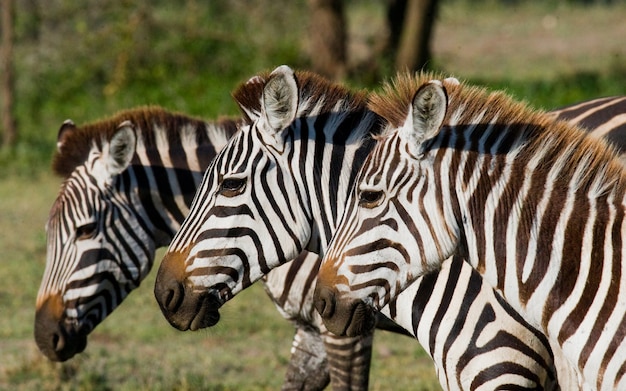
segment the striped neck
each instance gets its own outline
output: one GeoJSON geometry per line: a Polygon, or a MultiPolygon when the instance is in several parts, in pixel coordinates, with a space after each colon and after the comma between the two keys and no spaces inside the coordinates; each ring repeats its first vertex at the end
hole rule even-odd
{"type": "Polygon", "coordinates": [[[323,256],[334,233],[345,208],[348,196],[360,168],[374,145],[373,137],[379,130],[379,117],[369,110],[364,109],[355,111],[326,114],[325,123],[326,127],[305,126],[316,116],[305,117],[300,120],[300,126],[296,126],[294,138],[300,141],[295,143],[294,150],[301,157],[294,160],[301,177],[297,182],[305,185],[302,191],[309,195],[310,210],[313,226],[312,236],[307,249],[323,256]]]}
{"type": "Polygon", "coordinates": [[[226,120],[216,123],[191,121],[179,124],[180,128],[174,129],[155,124],[152,128],[138,131],[137,150],[129,168],[121,174],[117,183],[120,191],[130,192],[138,209],[143,209],[139,214],[150,220],[157,247],[167,246],[188,213],[194,195],[202,179],[202,175],[214,157],[225,144],[236,129],[235,121],[226,120]],[[171,139],[171,131],[178,132],[178,137],[171,139]]]}

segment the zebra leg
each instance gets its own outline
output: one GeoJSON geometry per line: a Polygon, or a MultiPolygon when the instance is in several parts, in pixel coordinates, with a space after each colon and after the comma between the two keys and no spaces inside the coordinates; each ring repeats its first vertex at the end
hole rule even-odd
{"type": "Polygon", "coordinates": [[[304,390],[308,391],[319,390],[323,390],[329,383],[330,379],[326,351],[319,331],[299,325],[296,329],[296,333],[294,337],[289,365],[282,390],[304,390]]]}
{"type": "Polygon", "coordinates": [[[330,378],[333,391],[342,390],[368,390],[370,364],[371,360],[374,331],[373,330],[356,337],[339,337],[325,330],[322,332],[322,336],[328,357],[328,362],[330,370],[330,378]]]}

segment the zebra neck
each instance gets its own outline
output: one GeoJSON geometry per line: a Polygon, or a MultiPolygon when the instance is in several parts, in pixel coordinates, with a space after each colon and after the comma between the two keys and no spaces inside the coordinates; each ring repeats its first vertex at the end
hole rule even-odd
{"type": "Polygon", "coordinates": [[[312,236],[307,250],[323,256],[343,214],[349,193],[356,179],[357,174],[374,145],[372,137],[379,129],[380,125],[379,117],[372,112],[366,110],[360,112],[337,115],[340,120],[328,120],[334,127],[319,129],[311,128],[300,135],[301,139],[300,143],[303,147],[298,151],[299,159],[296,163],[302,176],[299,181],[305,185],[304,192],[309,195],[313,223],[312,236]]]}
{"type": "MultiPolygon", "coordinates": [[[[562,163],[540,166],[535,170],[528,169],[529,163],[518,165],[519,159],[512,164],[503,162],[485,164],[491,168],[475,178],[476,185],[460,196],[467,201],[460,215],[465,216],[463,233],[470,263],[484,276],[485,280],[502,292],[508,301],[519,311],[526,314],[531,324],[549,333],[550,328],[560,330],[561,323],[565,321],[560,314],[566,313],[567,300],[573,293],[580,294],[580,287],[594,285],[598,289],[603,272],[616,267],[623,269],[626,265],[622,255],[621,241],[614,243],[614,237],[623,237],[626,192],[622,179],[609,178],[616,186],[612,187],[604,181],[605,173],[597,171],[595,177],[587,177],[582,173],[589,167],[584,160],[579,165],[562,163]],[[585,178],[588,182],[579,182],[579,177],[585,178]]],[[[609,295],[617,295],[620,283],[609,289],[609,295]]],[[[582,322],[582,319],[569,318],[569,322],[582,322]]]]}
{"type": "Polygon", "coordinates": [[[167,246],[187,214],[195,191],[202,177],[202,173],[180,168],[178,169],[159,166],[150,166],[134,165],[125,172],[123,181],[133,184],[128,190],[130,199],[139,215],[148,222],[156,242],[157,247],[167,246]]]}
{"type": "Polygon", "coordinates": [[[129,196],[139,215],[149,222],[157,247],[167,246],[187,215],[196,190],[200,184],[204,172],[219,149],[226,143],[230,134],[225,130],[213,125],[202,129],[187,130],[176,142],[169,142],[161,129],[154,129],[155,142],[148,144],[143,137],[138,137],[136,154],[128,170],[123,173],[122,183],[131,184],[126,187],[129,196]],[[197,132],[206,133],[197,136],[197,132]]]}

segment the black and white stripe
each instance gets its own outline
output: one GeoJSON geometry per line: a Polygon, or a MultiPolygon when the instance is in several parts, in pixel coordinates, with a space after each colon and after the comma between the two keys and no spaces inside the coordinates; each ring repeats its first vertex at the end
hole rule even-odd
{"type": "MultiPolygon", "coordinates": [[[[279,266],[300,277],[305,296],[296,295],[296,300],[311,303],[311,263],[302,275],[287,262],[303,249],[322,254],[334,231],[355,174],[370,147],[369,137],[377,132],[378,119],[363,107],[362,97],[306,73],[295,73],[281,66],[271,76],[263,75],[255,88],[248,86],[235,94],[246,113],[254,112],[255,121],[230,142],[207,172],[189,216],[173,241],[159,271],[155,293],[164,314],[175,327],[192,330],[213,325],[219,320],[219,307],[273,268],[279,266]]],[[[490,297],[486,299],[494,309],[496,319],[480,330],[482,336],[491,335],[495,344],[500,343],[506,347],[500,351],[493,349],[493,357],[508,349],[523,353],[502,356],[495,362],[483,363],[480,368],[475,361],[461,368],[451,365],[458,357],[468,359],[488,352],[470,345],[454,334],[428,335],[417,331],[420,321],[424,331],[443,319],[440,315],[430,318],[425,315],[415,324],[401,323],[424,344],[435,360],[443,386],[450,389],[468,387],[473,379],[487,388],[510,384],[507,379],[498,379],[497,374],[486,375],[494,370],[509,373],[520,372],[531,386],[552,388],[555,380],[550,349],[545,339],[498,299],[490,287],[490,297]]],[[[444,316],[456,318],[459,326],[474,327],[482,310],[467,316],[458,314],[458,306],[444,316]]],[[[483,284],[471,286],[483,299],[483,284]]],[[[279,308],[294,298],[288,295],[278,302],[279,308]]],[[[448,296],[432,296],[435,305],[448,296]]],[[[445,285],[447,278],[445,274],[436,281],[445,285]]],[[[391,309],[388,314],[395,318],[398,314],[391,309]]],[[[463,292],[462,286],[454,292],[463,292]]]]}
{"type": "MultiPolygon", "coordinates": [[[[152,267],[155,249],[168,244],[185,216],[202,175],[211,159],[235,131],[235,122],[228,120],[211,123],[154,108],[143,108],[123,112],[111,118],[78,128],[70,122],[63,125],[59,134],[59,150],[55,156],[54,171],[66,179],[51,212],[47,226],[48,236],[47,266],[41,285],[36,316],[35,338],[42,352],[53,360],[66,360],[85,349],[88,334],[113,311],[130,292],[137,287],[152,267]],[[105,167],[112,140],[123,128],[123,132],[134,131],[136,142],[117,143],[120,154],[124,156],[134,150],[134,155],[113,174],[105,167]],[[117,129],[124,120],[135,125],[131,128],[129,123],[117,129]],[[125,152],[123,146],[134,146],[125,152]]],[[[313,284],[319,261],[317,256],[303,253],[293,262],[268,274],[264,285],[283,316],[297,325],[290,362],[283,389],[323,389],[329,382],[329,365],[341,368],[348,366],[346,379],[367,377],[370,351],[361,349],[361,339],[355,340],[351,347],[343,343],[340,356],[327,357],[319,330],[309,325],[316,314],[311,302],[301,298],[311,297],[313,284]],[[313,265],[315,271],[308,271],[306,265],[313,265]]],[[[392,332],[401,330],[397,325],[389,325],[392,332]]],[[[318,316],[314,323],[322,325],[318,316]]]]}
{"type": "MultiPolygon", "coordinates": [[[[329,329],[340,334],[354,335],[372,326],[372,309],[382,309],[419,276],[439,269],[453,253],[467,260],[475,270],[470,276],[459,276],[457,283],[471,281],[476,271],[492,286],[497,288],[519,314],[548,338],[550,344],[562,354],[558,361],[570,363],[574,372],[571,387],[609,390],[626,388],[626,280],[621,273],[626,267],[621,238],[625,228],[626,174],[617,153],[605,143],[569,125],[516,103],[499,93],[487,93],[481,89],[433,79],[432,74],[419,77],[399,76],[384,94],[373,97],[370,107],[386,118],[390,124],[363,166],[341,223],[321,266],[316,289],[316,305],[329,329]]],[[[410,313],[411,306],[405,303],[402,309],[410,313]]]]}
{"type": "Polygon", "coordinates": [[[35,339],[42,352],[52,360],[66,360],[85,349],[87,335],[122,302],[129,292],[136,288],[151,269],[156,248],[167,245],[186,214],[205,167],[236,130],[235,121],[227,120],[209,123],[153,107],[125,111],[109,119],[79,127],[68,121],[60,128],[58,146],[53,165],[55,172],[65,178],[58,196],[51,210],[47,225],[47,256],[46,267],[38,294],[35,322],[35,339]]]}

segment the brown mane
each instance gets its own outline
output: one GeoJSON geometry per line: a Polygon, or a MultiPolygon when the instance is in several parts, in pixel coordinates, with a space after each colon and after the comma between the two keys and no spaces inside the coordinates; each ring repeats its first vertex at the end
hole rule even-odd
{"type": "MultiPolygon", "coordinates": [[[[386,120],[388,124],[394,127],[400,127],[405,121],[413,98],[419,86],[433,79],[442,80],[445,78],[441,75],[432,73],[420,73],[413,75],[407,72],[403,72],[398,74],[393,80],[389,81],[384,84],[380,93],[372,93],[369,98],[368,107],[386,120]]],[[[446,84],[447,89],[454,88],[446,84]]]]}
{"type": "MultiPolygon", "coordinates": [[[[170,112],[158,106],[145,106],[122,111],[110,117],[77,127],[63,136],[63,143],[60,149],[56,151],[53,157],[52,168],[55,174],[65,178],[69,176],[77,167],[85,162],[94,143],[100,149],[104,141],[110,140],[120,124],[124,121],[128,120],[132,122],[138,132],[141,132],[146,146],[151,146],[155,143],[153,129],[157,126],[167,130],[168,142],[173,143],[181,142],[179,130],[186,124],[190,124],[197,128],[203,125],[205,121],[179,113],[170,112]]],[[[235,132],[236,124],[235,120],[225,118],[218,121],[221,126],[228,128],[231,135],[235,132]]]]}
{"type": "Polygon", "coordinates": [[[550,150],[551,161],[547,161],[545,166],[549,167],[558,160],[571,162],[563,171],[573,175],[577,167],[575,163],[584,161],[590,168],[587,175],[579,178],[581,187],[593,186],[595,177],[602,175],[610,182],[621,181],[624,186],[626,180],[621,180],[623,173],[623,167],[620,163],[616,149],[603,139],[593,138],[578,127],[555,119],[547,113],[530,108],[526,103],[516,101],[501,91],[490,92],[481,87],[445,82],[443,76],[429,73],[421,73],[414,75],[402,73],[393,80],[385,84],[381,93],[371,94],[368,107],[381,116],[389,123],[387,132],[404,125],[413,98],[420,86],[433,79],[442,80],[448,95],[449,105],[444,124],[448,124],[455,112],[457,124],[471,124],[473,119],[480,113],[484,113],[481,122],[487,123],[497,117],[498,123],[523,125],[527,134],[523,154],[528,158],[536,156],[538,151],[546,148],[550,150]]]}
{"type": "MultiPolygon", "coordinates": [[[[300,103],[306,100],[316,101],[323,100],[324,104],[321,110],[322,113],[329,112],[334,108],[338,101],[346,100],[349,105],[346,109],[357,109],[366,107],[367,103],[367,92],[363,90],[352,90],[340,84],[332,82],[314,73],[306,71],[295,71],[296,81],[300,91],[300,103]]],[[[270,77],[270,72],[262,72],[256,77],[251,79],[247,82],[241,84],[234,91],[232,95],[239,105],[253,111],[260,112],[263,89],[267,81],[270,77]]],[[[302,115],[306,115],[305,111],[302,115]]]]}

